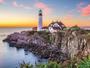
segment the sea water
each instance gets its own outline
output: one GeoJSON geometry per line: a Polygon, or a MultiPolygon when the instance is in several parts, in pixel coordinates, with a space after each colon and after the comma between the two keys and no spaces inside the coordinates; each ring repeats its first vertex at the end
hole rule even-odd
{"type": "Polygon", "coordinates": [[[14,47],[9,47],[9,44],[5,42],[1,41],[7,37],[7,35],[8,35],[15,32],[18,32],[31,30],[31,28],[0,28],[0,68],[14,68],[18,67],[19,68],[20,62],[21,64],[24,60],[26,63],[34,64],[33,65],[36,63],[45,63],[48,61],[45,59],[41,59],[37,56],[30,52],[23,51],[25,50],[23,49],[18,49],[14,47]],[[40,59],[41,62],[39,62],[40,59]]]}

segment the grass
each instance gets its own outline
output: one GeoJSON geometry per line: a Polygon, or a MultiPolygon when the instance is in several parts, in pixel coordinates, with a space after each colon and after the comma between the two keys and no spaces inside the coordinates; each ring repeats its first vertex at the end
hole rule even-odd
{"type": "Polygon", "coordinates": [[[37,64],[34,66],[30,64],[23,62],[24,63],[20,64],[20,68],[90,68],[90,56],[89,56],[85,58],[79,62],[76,63],[76,60],[72,60],[71,63],[70,62],[67,66],[63,67],[62,65],[55,62],[49,62],[46,64],[37,64]]]}
{"type": "Polygon", "coordinates": [[[83,60],[79,63],[77,67],[80,68],[90,68],[90,56],[89,56],[83,60]]]}
{"type": "Polygon", "coordinates": [[[24,63],[20,64],[20,68],[61,68],[60,64],[58,64],[55,62],[50,62],[46,64],[37,64],[34,66],[30,64],[23,62],[24,63]]]}

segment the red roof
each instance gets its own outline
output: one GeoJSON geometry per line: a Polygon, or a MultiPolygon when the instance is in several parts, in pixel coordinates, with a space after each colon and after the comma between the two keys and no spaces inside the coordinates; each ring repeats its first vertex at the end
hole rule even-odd
{"type": "Polygon", "coordinates": [[[33,30],[37,30],[37,27],[33,27],[33,30]]]}
{"type": "Polygon", "coordinates": [[[42,27],[42,29],[48,29],[48,27],[42,27]]]}
{"type": "MultiPolygon", "coordinates": [[[[37,30],[37,27],[33,27],[33,30],[37,30]]],[[[48,27],[42,27],[42,29],[48,29],[48,27]]]]}

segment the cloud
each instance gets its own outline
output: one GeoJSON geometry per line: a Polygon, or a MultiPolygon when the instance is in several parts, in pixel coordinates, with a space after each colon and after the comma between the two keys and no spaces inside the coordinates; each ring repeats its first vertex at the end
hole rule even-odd
{"type": "Polygon", "coordinates": [[[31,7],[27,5],[22,4],[18,4],[15,0],[12,4],[14,7],[19,8],[30,9],[31,9],[31,7]]]}
{"type": "Polygon", "coordinates": [[[72,19],[72,15],[69,15],[69,14],[65,16],[65,19],[70,20],[72,19]]]}
{"type": "Polygon", "coordinates": [[[12,4],[14,7],[18,7],[18,5],[15,0],[12,4]]]}
{"type": "Polygon", "coordinates": [[[46,14],[46,15],[52,13],[52,8],[51,8],[46,4],[42,2],[38,2],[41,0],[34,0],[36,1],[32,6],[23,4],[21,3],[17,3],[17,1],[15,0],[12,2],[13,7],[19,8],[30,9],[41,9],[45,12],[43,13],[46,14]]]}
{"type": "Polygon", "coordinates": [[[64,18],[64,19],[68,20],[72,20],[73,18],[73,10],[69,11],[68,12],[64,18]]]}
{"type": "Polygon", "coordinates": [[[52,9],[46,5],[46,4],[41,2],[37,2],[35,5],[36,8],[44,10],[45,13],[48,14],[52,12],[52,9]]]}
{"type": "Polygon", "coordinates": [[[4,3],[4,0],[0,0],[0,4],[4,3]]]}
{"type": "Polygon", "coordinates": [[[72,14],[68,14],[63,18],[67,20],[72,20],[73,16],[72,14]]]}
{"type": "Polygon", "coordinates": [[[80,10],[82,15],[85,16],[90,16],[90,5],[88,5],[86,6],[81,8],[80,10]]]}
{"type": "Polygon", "coordinates": [[[79,3],[78,7],[77,7],[79,12],[80,12],[82,16],[90,16],[90,4],[87,5],[83,3],[79,3]]]}

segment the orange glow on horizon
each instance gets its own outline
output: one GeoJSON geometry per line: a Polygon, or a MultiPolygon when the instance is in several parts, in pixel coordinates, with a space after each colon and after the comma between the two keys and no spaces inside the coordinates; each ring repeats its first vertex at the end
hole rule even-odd
{"type": "MultiPolygon", "coordinates": [[[[4,22],[2,23],[0,23],[0,27],[37,27],[38,23],[39,22],[19,22],[15,23],[15,22],[12,23],[8,22],[10,23],[6,22],[7,23],[4,22]]],[[[66,25],[68,27],[75,26],[73,25],[84,26],[90,26],[90,23],[86,22],[78,22],[66,21],[62,21],[62,23],[66,25]]],[[[45,22],[44,21],[43,26],[48,26],[51,22],[52,21],[48,22],[49,21],[45,22]]]]}
{"type": "MultiPolygon", "coordinates": [[[[0,27],[36,27],[38,24],[38,17],[36,16],[37,17],[33,16],[29,16],[25,15],[27,16],[22,15],[8,14],[9,13],[3,14],[5,13],[1,14],[0,12],[1,16],[0,14],[0,27]]],[[[64,19],[60,20],[62,23],[69,27],[72,26],[76,25],[81,26],[90,26],[90,22],[89,24],[90,20],[86,21],[88,20],[82,20],[76,19],[78,20],[74,19],[68,19],[62,18],[64,19]]],[[[50,20],[50,17],[46,17],[48,18],[44,18],[43,22],[43,26],[47,26],[51,23],[53,23],[51,22],[56,19],[52,18],[50,20]]]]}

